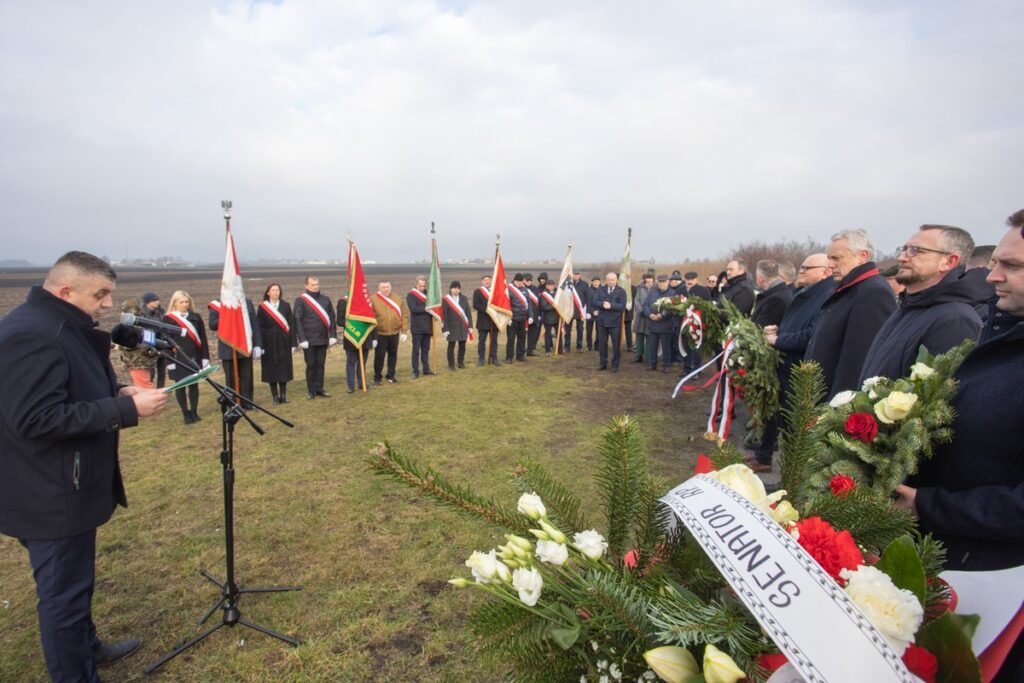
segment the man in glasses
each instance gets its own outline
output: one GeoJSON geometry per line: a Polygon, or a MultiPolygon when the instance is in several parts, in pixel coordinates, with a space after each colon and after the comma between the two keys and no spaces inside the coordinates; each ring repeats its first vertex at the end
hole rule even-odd
{"type": "Polygon", "coordinates": [[[904,286],[897,308],[878,332],[865,360],[860,380],[878,376],[897,378],[907,375],[922,345],[932,354],[944,353],[966,339],[976,339],[981,328],[981,320],[974,308],[976,301],[985,296],[984,288],[975,280],[964,277],[964,265],[974,249],[974,241],[967,231],[957,227],[938,225],[923,225],[896,252],[899,268],[895,280],[904,286]]]}

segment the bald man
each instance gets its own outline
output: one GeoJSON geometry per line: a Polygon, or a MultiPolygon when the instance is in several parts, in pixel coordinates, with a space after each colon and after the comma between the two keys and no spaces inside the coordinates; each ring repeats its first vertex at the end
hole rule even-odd
{"type": "Polygon", "coordinates": [[[5,388],[0,394],[0,533],[16,538],[27,549],[36,584],[40,638],[49,676],[56,681],[99,681],[95,668],[122,658],[140,647],[137,639],[106,645],[99,640],[90,615],[95,579],[96,529],[111,517],[117,505],[127,505],[118,460],[119,430],[137,425],[140,418],[154,416],[164,409],[168,396],[160,390],[119,385],[109,359],[111,335],[96,329],[97,321],[111,309],[116,274],[107,262],[84,252],[68,252],[54,264],[42,285],[31,288],[26,302],[0,321],[0,372],[5,388]]]}

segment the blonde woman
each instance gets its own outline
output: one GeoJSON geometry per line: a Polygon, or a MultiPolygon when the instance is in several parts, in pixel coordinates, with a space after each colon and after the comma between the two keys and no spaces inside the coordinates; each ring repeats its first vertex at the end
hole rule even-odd
{"type": "MultiPolygon", "coordinates": [[[[174,339],[178,347],[175,353],[176,359],[181,359],[167,367],[170,378],[175,381],[182,379],[193,373],[192,365],[204,367],[209,365],[209,352],[205,329],[202,319],[193,309],[192,297],[186,292],[180,290],[174,292],[169,300],[168,313],[164,317],[163,322],[184,328],[184,336],[174,339]]],[[[176,390],[175,395],[184,417],[185,424],[192,424],[200,420],[197,411],[199,391],[198,384],[193,384],[185,388],[176,390]]]]}

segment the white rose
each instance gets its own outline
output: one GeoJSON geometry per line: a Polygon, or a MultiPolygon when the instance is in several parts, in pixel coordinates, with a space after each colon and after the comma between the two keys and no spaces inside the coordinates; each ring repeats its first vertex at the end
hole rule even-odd
{"type": "Polygon", "coordinates": [[[541,540],[537,542],[535,555],[542,561],[556,566],[560,566],[564,564],[568,558],[568,551],[566,545],[552,541],[541,540]]]}
{"type": "Polygon", "coordinates": [[[535,493],[523,493],[517,504],[517,510],[521,513],[535,520],[539,519],[546,514],[546,509],[540,497],[535,493]]]}
{"type": "Polygon", "coordinates": [[[604,537],[594,529],[591,529],[574,534],[573,539],[573,545],[585,556],[593,560],[597,560],[601,558],[606,550],[608,545],[604,537]]]}
{"type": "Polygon", "coordinates": [[[836,409],[851,402],[855,398],[856,394],[854,391],[846,390],[838,393],[830,400],[829,404],[831,408],[836,409]]]}
{"type": "Polygon", "coordinates": [[[934,369],[922,362],[912,364],[911,369],[910,379],[915,381],[924,380],[928,378],[935,373],[934,369]]]}
{"type": "Polygon", "coordinates": [[[763,512],[770,516],[774,515],[770,505],[782,499],[786,494],[785,490],[776,491],[770,495],[766,494],[764,484],[758,476],[747,466],[743,464],[734,464],[717,471],[704,475],[721,483],[742,495],[754,504],[763,512]]]}
{"type": "Polygon", "coordinates": [[[903,420],[909,413],[915,404],[918,398],[915,394],[897,391],[893,391],[885,398],[877,402],[874,407],[874,411],[879,420],[887,424],[893,424],[898,421],[903,420]]]}
{"type": "Polygon", "coordinates": [[[520,568],[512,572],[512,585],[518,592],[520,601],[524,604],[531,607],[535,605],[540,597],[543,586],[543,580],[539,571],[535,568],[520,568]]]}
{"type": "Polygon", "coordinates": [[[897,588],[888,575],[874,567],[862,565],[855,572],[844,568],[839,575],[848,582],[844,590],[853,602],[864,612],[868,619],[882,634],[892,646],[898,655],[902,655],[908,645],[912,640],[923,619],[923,610],[916,596],[910,591],[897,588]]]}
{"type": "Polygon", "coordinates": [[[465,561],[465,565],[472,569],[472,574],[477,582],[482,584],[497,583],[496,579],[499,571],[498,566],[501,564],[497,557],[496,550],[493,549],[487,553],[483,553],[479,551],[474,551],[469,558],[465,561]]]}
{"type": "Polygon", "coordinates": [[[886,378],[879,376],[875,376],[864,380],[861,390],[867,393],[870,398],[873,399],[877,398],[877,394],[874,390],[875,387],[886,378]]]}

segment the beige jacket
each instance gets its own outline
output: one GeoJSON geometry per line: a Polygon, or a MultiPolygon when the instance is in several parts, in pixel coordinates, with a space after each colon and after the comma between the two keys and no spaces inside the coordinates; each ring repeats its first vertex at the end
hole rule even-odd
{"type": "Polygon", "coordinates": [[[391,306],[380,300],[379,292],[369,296],[377,321],[376,332],[380,335],[393,335],[407,332],[409,325],[409,311],[404,299],[398,298],[393,292],[388,298],[400,308],[401,312],[400,317],[391,306]]]}

